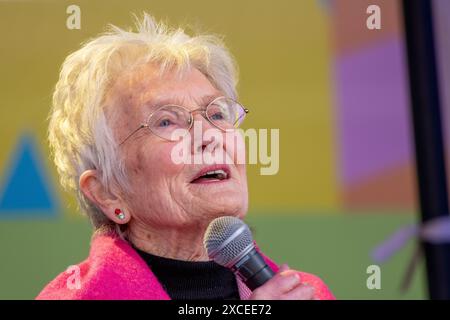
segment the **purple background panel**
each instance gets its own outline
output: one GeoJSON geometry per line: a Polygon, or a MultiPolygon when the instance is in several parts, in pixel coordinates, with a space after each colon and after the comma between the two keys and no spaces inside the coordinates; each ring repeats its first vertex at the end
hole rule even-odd
{"type": "Polygon", "coordinates": [[[340,152],[340,179],[344,186],[359,182],[391,166],[409,162],[412,158],[412,144],[411,146],[409,103],[404,45],[400,39],[390,39],[342,56],[335,58],[335,86],[337,102],[336,111],[338,144],[340,152]]]}

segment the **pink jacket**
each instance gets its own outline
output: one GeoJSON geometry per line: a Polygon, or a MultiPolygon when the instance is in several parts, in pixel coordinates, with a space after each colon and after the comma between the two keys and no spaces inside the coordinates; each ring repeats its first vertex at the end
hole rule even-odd
{"type": "MultiPolygon", "coordinates": [[[[46,300],[59,299],[81,299],[90,300],[94,299],[109,300],[130,299],[169,300],[170,298],[154,274],[145,262],[128,243],[114,234],[102,234],[93,236],[89,257],[78,265],[79,269],[75,268],[68,272],[61,273],[43,289],[36,299],[46,300]],[[79,276],[80,282],[78,287],[74,286],[73,278],[79,276]]],[[[307,273],[299,272],[303,281],[315,287],[315,294],[317,299],[334,299],[333,295],[324,283],[316,276],[307,273]]],[[[241,299],[247,299],[251,292],[241,280],[237,277],[239,292],[241,299]]],[[[268,265],[277,273],[278,266],[272,261],[263,255],[268,265]]]]}

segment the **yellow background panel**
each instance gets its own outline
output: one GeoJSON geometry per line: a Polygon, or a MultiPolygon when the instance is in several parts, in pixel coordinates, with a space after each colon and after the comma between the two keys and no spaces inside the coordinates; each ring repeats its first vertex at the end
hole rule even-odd
{"type": "MultiPolygon", "coordinates": [[[[34,133],[41,144],[40,148],[51,171],[53,180],[57,183],[57,176],[48,154],[48,147],[45,140],[48,114],[53,86],[57,80],[59,68],[65,56],[78,48],[80,43],[102,31],[108,22],[124,27],[132,25],[131,13],[140,13],[145,10],[175,26],[189,24],[196,30],[224,35],[226,43],[236,58],[240,68],[239,98],[251,111],[244,128],[280,128],[280,170],[276,176],[260,176],[260,165],[249,165],[250,210],[293,209],[297,212],[310,210],[319,211],[338,211],[339,204],[336,175],[333,116],[330,92],[330,56],[327,13],[314,1],[259,1],[168,1],[147,1],[76,1],[81,9],[81,30],[67,30],[66,25],[66,9],[73,1],[22,1],[0,2],[0,27],[2,38],[0,42],[0,84],[1,96],[0,121],[1,138],[0,147],[0,170],[4,170],[17,141],[18,134],[26,129],[34,133]]],[[[73,211],[74,202],[69,195],[61,193],[62,203],[73,211]]]]}

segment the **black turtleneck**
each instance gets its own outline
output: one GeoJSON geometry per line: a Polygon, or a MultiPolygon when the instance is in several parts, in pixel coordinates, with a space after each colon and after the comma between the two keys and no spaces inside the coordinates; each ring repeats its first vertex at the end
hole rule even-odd
{"type": "Polygon", "coordinates": [[[213,300],[222,299],[239,299],[239,293],[235,276],[232,271],[212,261],[202,262],[176,260],[153,255],[136,248],[135,249],[147,264],[163,286],[166,291],[172,299],[182,300],[203,299],[213,300]]]}

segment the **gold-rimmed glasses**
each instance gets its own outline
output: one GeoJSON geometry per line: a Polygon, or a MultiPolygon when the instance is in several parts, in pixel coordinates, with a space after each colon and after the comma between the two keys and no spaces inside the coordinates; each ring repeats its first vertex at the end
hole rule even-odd
{"type": "Polygon", "coordinates": [[[142,123],[139,127],[129,134],[119,145],[124,143],[141,129],[146,128],[156,135],[163,139],[170,141],[176,141],[172,134],[178,129],[186,130],[186,135],[192,127],[193,123],[193,114],[198,112],[210,123],[217,128],[223,131],[228,131],[238,128],[242,123],[249,110],[231,98],[220,96],[211,101],[205,108],[200,108],[190,111],[185,107],[178,105],[172,104],[161,106],[149,115],[146,122],[142,123]]]}

